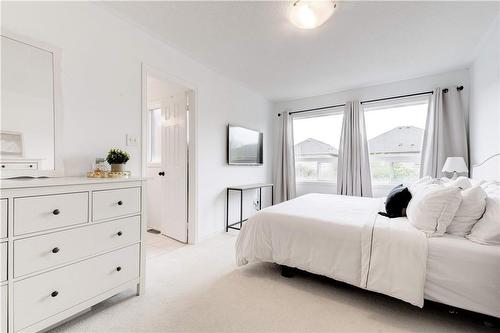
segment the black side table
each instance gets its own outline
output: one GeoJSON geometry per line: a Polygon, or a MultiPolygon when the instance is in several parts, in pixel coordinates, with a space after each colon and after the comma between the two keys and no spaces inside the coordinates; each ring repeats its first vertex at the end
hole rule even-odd
{"type": "Polygon", "coordinates": [[[259,189],[259,210],[263,209],[262,208],[262,188],[271,187],[271,205],[275,204],[274,203],[274,184],[268,183],[264,183],[260,184],[254,184],[238,186],[228,187],[226,191],[226,200],[227,198],[226,207],[226,233],[229,229],[240,230],[242,225],[247,219],[243,219],[243,191],[250,190],[259,189]],[[229,195],[230,191],[240,191],[240,217],[239,221],[235,222],[236,223],[229,224],[229,195]],[[239,228],[235,226],[239,224],[239,228]]]}

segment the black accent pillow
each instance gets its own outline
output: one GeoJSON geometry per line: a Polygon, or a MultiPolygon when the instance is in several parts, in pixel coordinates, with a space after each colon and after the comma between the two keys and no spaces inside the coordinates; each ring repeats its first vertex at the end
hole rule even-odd
{"type": "Polygon", "coordinates": [[[393,218],[406,216],[406,209],[410,200],[411,200],[412,196],[410,192],[407,187],[405,187],[401,184],[392,189],[388,195],[386,200],[385,205],[386,212],[379,212],[379,214],[390,218],[393,218]]]}

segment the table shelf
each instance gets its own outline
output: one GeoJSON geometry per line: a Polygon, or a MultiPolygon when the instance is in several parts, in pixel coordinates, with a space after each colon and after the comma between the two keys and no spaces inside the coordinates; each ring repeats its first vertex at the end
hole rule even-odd
{"type": "Polygon", "coordinates": [[[259,189],[259,210],[263,209],[262,208],[262,189],[269,187],[271,188],[271,205],[275,204],[274,203],[274,184],[270,183],[263,183],[259,184],[251,184],[236,186],[231,186],[226,189],[226,233],[231,229],[236,230],[240,230],[244,222],[249,219],[243,219],[243,193],[248,190],[252,190],[259,189]],[[240,217],[239,221],[229,224],[229,197],[231,191],[240,192],[240,217]],[[239,227],[236,226],[239,225],[239,227]]]}

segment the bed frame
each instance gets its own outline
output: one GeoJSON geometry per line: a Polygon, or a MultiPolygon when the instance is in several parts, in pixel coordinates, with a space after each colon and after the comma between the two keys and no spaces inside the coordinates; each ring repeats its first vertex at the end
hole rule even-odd
{"type": "MultiPolygon", "coordinates": [[[[482,324],[484,326],[488,328],[500,328],[500,318],[495,317],[459,308],[442,303],[437,302],[428,300],[425,300],[425,304],[432,304],[438,307],[445,309],[450,315],[463,317],[468,317],[474,320],[479,320],[482,324]]],[[[304,272],[315,275],[315,274],[304,271],[297,268],[291,267],[284,265],[280,265],[281,276],[289,279],[294,277],[297,273],[304,272]]],[[[331,280],[336,282],[336,280],[326,277],[324,277],[331,280]]]]}
{"type": "Polygon", "coordinates": [[[490,156],[486,158],[482,161],[471,166],[471,173],[470,177],[476,179],[492,180],[500,182],[500,152],[490,156]]]}

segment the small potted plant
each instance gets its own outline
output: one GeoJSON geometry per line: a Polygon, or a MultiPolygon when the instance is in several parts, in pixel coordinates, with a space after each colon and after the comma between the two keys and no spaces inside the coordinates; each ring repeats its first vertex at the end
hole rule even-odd
{"type": "Polygon", "coordinates": [[[129,156],[128,153],[119,149],[111,149],[108,153],[106,160],[111,166],[111,172],[123,172],[123,167],[125,163],[129,160],[129,156]]]}

